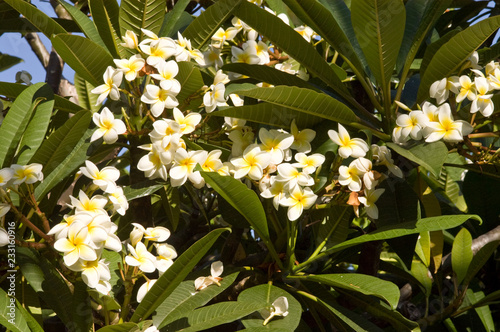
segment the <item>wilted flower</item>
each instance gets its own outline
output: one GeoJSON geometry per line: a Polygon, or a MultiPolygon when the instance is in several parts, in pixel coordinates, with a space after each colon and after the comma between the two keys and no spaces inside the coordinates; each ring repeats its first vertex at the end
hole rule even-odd
{"type": "Polygon", "coordinates": [[[273,302],[270,309],[269,316],[264,320],[263,325],[265,326],[272,318],[276,316],[280,316],[284,317],[288,315],[288,301],[286,297],[284,296],[280,296],[273,302]]]}
{"type": "Polygon", "coordinates": [[[223,263],[220,261],[216,261],[211,264],[211,276],[205,277],[200,277],[195,280],[195,291],[199,291],[213,284],[220,286],[220,282],[223,278],[220,277],[223,271],[223,263]]]}

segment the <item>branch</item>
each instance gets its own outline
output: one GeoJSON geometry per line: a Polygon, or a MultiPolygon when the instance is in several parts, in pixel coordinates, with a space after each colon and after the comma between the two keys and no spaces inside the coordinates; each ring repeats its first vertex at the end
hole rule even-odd
{"type": "Polygon", "coordinates": [[[49,61],[49,57],[50,57],[49,53],[40,39],[37,33],[32,33],[31,31],[30,33],[26,33],[24,37],[30,46],[32,50],[38,58],[44,68],[47,68],[49,61]]]}

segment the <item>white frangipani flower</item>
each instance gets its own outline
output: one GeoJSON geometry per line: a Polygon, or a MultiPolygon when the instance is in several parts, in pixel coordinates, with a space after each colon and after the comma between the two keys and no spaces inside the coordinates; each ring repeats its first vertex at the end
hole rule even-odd
{"type": "Polygon", "coordinates": [[[375,219],[379,218],[378,217],[378,209],[376,205],[375,204],[376,202],[379,198],[385,191],[386,190],[382,188],[373,190],[375,189],[370,190],[366,189],[364,191],[364,197],[362,196],[358,197],[358,199],[365,207],[366,212],[369,217],[375,219]]]}
{"type": "Polygon", "coordinates": [[[290,148],[303,153],[307,153],[311,151],[311,141],[315,138],[316,134],[315,130],[309,129],[304,129],[299,131],[294,118],[291,124],[291,133],[294,137],[294,141],[290,148]]]}
{"type": "Polygon", "coordinates": [[[289,163],[282,163],[277,166],[278,175],[276,177],[276,181],[284,182],[290,187],[288,188],[293,188],[297,185],[304,186],[310,186],[314,185],[314,179],[308,174],[300,171],[289,163]]]}
{"type": "Polygon", "coordinates": [[[213,111],[219,104],[225,104],[226,100],[227,100],[225,96],[225,87],[224,83],[220,82],[216,84],[211,86],[209,91],[206,92],[203,98],[203,103],[205,107],[206,112],[209,113],[213,111]]]}
{"type": "Polygon", "coordinates": [[[355,138],[351,139],[349,134],[345,128],[339,123],[338,126],[338,132],[334,130],[329,130],[328,133],[329,136],[332,141],[339,146],[338,153],[341,157],[345,159],[351,157],[356,158],[360,157],[364,157],[369,148],[366,142],[359,138],[355,138]]]}
{"type": "Polygon", "coordinates": [[[155,244],[158,256],[156,258],[155,265],[158,270],[160,273],[164,273],[173,263],[173,259],[177,258],[177,253],[174,247],[168,244],[155,244]]]}
{"type": "Polygon", "coordinates": [[[158,64],[157,69],[159,74],[151,74],[151,77],[155,79],[160,81],[160,87],[164,90],[175,96],[179,93],[181,89],[181,85],[175,78],[177,75],[179,70],[177,62],[173,60],[168,61],[164,61],[158,64]]]}
{"type": "Polygon", "coordinates": [[[271,155],[271,163],[277,165],[284,161],[285,155],[285,151],[290,148],[294,141],[294,136],[290,134],[280,131],[272,129],[268,130],[262,127],[259,131],[259,138],[261,142],[261,147],[263,151],[268,151],[271,155]]]}
{"type": "Polygon", "coordinates": [[[415,140],[420,140],[423,136],[423,127],[427,122],[427,118],[422,111],[412,111],[408,114],[402,114],[398,116],[396,120],[396,124],[401,128],[401,137],[404,139],[410,137],[415,140]]]}
{"type": "Polygon", "coordinates": [[[230,27],[226,30],[224,30],[221,26],[214,34],[211,38],[212,40],[212,46],[219,48],[221,48],[223,45],[225,41],[229,41],[234,39],[234,38],[238,32],[237,28],[231,27],[230,27]]]}
{"type": "Polygon", "coordinates": [[[220,158],[222,151],[217,149],[209,152],[205,161],[201,166],[202,167],[204,171],[211,172],[215,172],[223,166],[223,164],[220,158]]]}
{"type": "Polygon", "coordinates": [[[100,280],[107,281],[111,280],[111,276],[108,265],[103,259],[99,260],[96,260],[91,261],[79,260],[74,265],[68,266],[70,270],[77,272],[82,272],[82,280],[91,288],[96,288],[98,285],[100,280]]]}
{"type": "Polygon", "coordinates": [[[7,167],[0,170],[0,187],[2,187],[6,185],[12,178],[14,174],[14,170],[12,168],[8,167],[7,167]]]}
{"type": "Polygon", "coordinates": [[[137,49],[138,47],[138,38],[136,34],[133,31],[127,30],[124,37],[123,35],[122,37],[123,43],[120,44],[121,46],[126,47],[132,49],[137,49]]]}
{"type": "Polygon", "coordinates": [[[163,242],[167,240],[170,236],[171,235],[170,231],[166,228],[161,226],[157,226],[155,227],[149,227],[145,229],[144,234],[144,238],[155,242],[163,242]]]}
{"type": "Polygon", "coordinates": [[[270,309],[269,316],[264,320],[263,325],[265,326],[273,317],[280,316],[284,317],[288,315],[289,314],[288,309],[288,302],[287,297],[284,296],[280,296],[273,302],[270,309]]]}
{"type": "Polygon", "coordinates": [[[308,209],[313,206],[316,201],[317,197],[310,188],[305,188],[303,189],[299,186],[295,186],[286,198],[285,198],[280,201],[280,205],[288,207],[287,216],[290,221],[294,221],[298,219],[302,214],[304,209],[308,209]]]}
{"type": "Polygon", "coordinates": [[[348,186],[349,190],[355,192],[359,192],[362,188],[363,183],[362,180],[363,177],[369,168],[371,171],[371,162],[365,158],[360,157],[349,164],[349,166],[339,166],[339,176],[338,180],[341,185],[348,186]]]}
{"type": "Polygon", "coordinates": [[[100,105],[108,96],[113,100],[119,100],[120,96],[119,87],[121,84],[123,77],[123,71],[116,69],[110,66],[108,66],[103,76],[103,79],[105,83],[91,90],[91,93],[100,94],[97,100],[96,105],[100,105]]]}
{"type": "Polygon", "coordinates": [[[147,64],[151,66],[156,67],[161,63],[170,57],[176,55],[178,51],[175,42],[170,38],[163,37],[159,39],[151,41],[149,45],[143,43],[142,41],[139,46],[142,51],[149,56],[146,60],[147,64]]]}
{"type": "Polygon", "coordinates": [[[145,65],[145,60],[138,54],[132,56],[128,59],[115,59],[113,60],[116,65],[124,74],[127,81],[133,81],[137,76],[139,72],[145,65]]]}
{"type": "Polygon", "coordinates": [[[470,112],[475,114],[478,110],[483,116],[488,117],[493,113],[494,109],[494,105],[492,100],[493,94],[487,94],[490,90],[490,84],[485,77],[475,77],[474,84],[477,92],[476,97],[471,104],[470,112]]]}
{"type": "Polygon", "coordinates": [[[300,168],[302,168],[302,172],[306,174],[313,174],[316,170],[317,168],[323,164],[325,160],[325,156],[322,155],[318,153],[308,156],[304,153],[297,153],[295,156],[295,160],[298,162],[291,165],[300,168]]]}
{"type": "Polygon", "coordinates": [[[191,151],[187,152],[184,148],[180,148],[176,151],[174,159],[175,159],[173,167],[169,171],[172,186],[176,187],[180,186],[185,183],[188,178],[193,184],[197,188],[201,188],[205,183],[203,178],[199,172],[194,170],[195,166],[198,164],[202,165],[205,161],[209,152],[202,150],[191,151]]]}
{"type": "Polygon", "coordinates": [[[138,266],[141,271],[148,273],[155,272],[156,268],[154,263],[156,259],[155,256],[150,253],[142,242],[138,242],[135,247],[135,248],[129,244],[127,245],[130,254],[125,257],[125,261],[128,265],[133,266],[138,266]]]}
{"type": "Polygon", "coordinates": [[[207,50],[203,54],[204,56],[205,66],[213,66],[217,69],[218,69],[224,65],[223,60],[221,56],[221,51],[219,48],[212,46],[214,45],[209,45],[207,50]]]}
{"type": "MultiPolygon", "coordinates": [[[[35,183],[39,181],[43,181],[44,176],[42,172],[43,165],[37,163],[33,163],[28,165],[20,165],[14,164],[10,167],[13,171],[11,179],[13,185],[17,185],[23,183],[31,184],[35,183]]],[[[4,174],[8,176],[7,170],[4,174]]]]}
{"type": "Polygon", "coordinates": [[[459,89],[459,93],[456,97],[456,101],[457,103],[461,102],[466,98],[472,101],[476,98],[476,92],[475,87],[471,80],[468,76],[464,75],[459,78],[459,84],[457,88],[459,89]]]}
{"type": "Polygon", "coordinates": [[[4,216],[9,212],[11,207],[10,204],[6,203],[0,203],[0,218],[4,216]]]}
{"type": "Polygon", "coordinates": [[[223,278],[219,277],[222,275],[223,271],[223,263],[220,261],[216,261],[211,264],[211,276],[205,277],[200,277],[195,280],[195,291],[199,291],[213,284],[220,286],[220,282],[223,278]]]}
{"type": "Polygon", "coordinates": [[[188,134],[193,132],[198,124],[200,123],[202,117],[199,113],[193,112],[190,113],[185,116],[183,114],[178,108],[174,108],[173,111],[173,115],[174,119],[179,125],[180,131],[182,135],[188,134]]]}
{"type": "Polygon", "coordinates": [[[454,76],[442,79],[433,83],[430,88],[430,97],[436,99],[437,104],[439,105],[446,101],[449,97],[449,93],[450,91],[456,94],[460,93],[459,92],[458,88],[460,84],[458,76],[454,76]]]}
{"type": "Polygon", "coordinates": [[[75,208],[77,213],[86,211],[95,214],[107,214],[104,208],[108,201],[108,199],[101,195],[96,195],[89,199],[89,198],[84,191],[80,190],[78,199],[70,195],[71,205],[68,206],[75,208]]]}
{"type": "Polygon", "coordinates": [[[427,125],[432,131],[430,135],[424,140],[427,142],[434,142],[442,139],[446,142],[455,143],[462,141],[464,136],[468,135],[473,131],[473,127],[467,122],[460,120],[454,121],[449,104],[445,103],[439,107],[439,122],[432,122],[427,125]]]}
{"type": "Polygon", "coordinates": [[[398,166],[394,165],[394,162],[392,158],[391,151],[385,146],[379,146],[375,144],[372,144],[372,149],[371,147],[373,158],[376,162],[377,165],[382,165],[386,166],[391,173],[400,178],[403,178],[403,174],[401,170],[398,166]]]}
{"type": "Polygon", "coordinates": [[[261,60],[257,54],[257,51],[255,47],[248,47],[245,49],[241,49],[235,46],[231,46],[231,51],[232,55],[231,62],[236,63],[256,64],[260,64],[261,60]]]}
{"type": "Polygon", "coordinates": [[[97,254],[90,244],[90,239],[88,235],[88,228],[80,223],[74,223],[68,230],[67,238],[61,238],[54,243],[54,248],[59,251],[64,253],[63,261],[68,266],[75,264],[80,259],[87,261],[93,261],[97,259],[97,254]]]}
{"type": "Polygon", "coordinates": [[[129,204],[127,198],[124,194],[123,190],[121,187],[117,187],[116,190],[108,195],[109,200],[112,202],[114,210],[119,214],[123,216],[129,208],[129,204]]]}
{"type": "Polygon", "coordinates": [[[159,117],[163,112],[165,108],[171,109],[179,105],[179,104],[173,93],[167,90],[162,89],[156,85],[148,84],[145,88],[145,92],[141,97],[141,101],[147,104],[151,104],[151,114],[155,117],[159,117]]]}
{"type": "Polygon", "coordinates": [[[166,181],[168,177],[168,171],[166,165],[162,161],[160,154],[163,149],[160,145],[153,144],[149,153],[141,158],[138,163],[137,168],[142,171],[145,172],[145,176],[151,179],[160,178],[166,181]]]}
{"type": "Polygon", "coordinates": [[[94,132],[91,138],[91,142],[92,142],[102,137],[107,144],[111,144],[115,143],[118,139],[118,135],[126,133],[126,127],[122,120],[115,119],[113,113],[105,106],[100,113],[93,113],[93,121],[98,128],[94,132]]]}
{"type": "Polygon", "coordinates": [[[112,193],[116,191],[117,187],[115,182],[117,181],[120,176],[120,171],[113,166],[109,166],[105,167],[100,171],[94,163],[86,159],[85,163],[86,167],[79,167],[82,174],[89,178],[93,180],[93,183],[106,193],[112,193]]]}
{"type": "Polygon", "coordinates": [[[238,158],[234,158],[229,161],[235,166],[235,171],[234,178],[239,179],[247,175],[254,180],[260,180],[263,175],[263,170],[268,166],[271,161],[271,154],[265,151],[262,151],[260,147],[253,145],[249,145],[245,150],[242,157],[238,158]]]}
{"type": "Polygon", "coordinates": [[[289,190],[288,191],[288,187],[285,182],[281,182],[276,180],[276,176],[271,176],[270,179],[270,186],[262,191],[260,195],[265,198],[273,198],[273,205],[276,210],[278,210],[280,201],[285,198],[286,194],[289,190]]]}
{"type": "Polygon", "coordinates": [[[293,29],[297,32],[308,42],[311,42],[314,32],[310,27],[304,26],[300,26],[293,29]]]}
{"type": "Polygon", "coordinates": [[[137,301],[138,303],[142,302],[142,301],[146,294],[153,286],[156,283],[157,279],[150,279],[152,280],[147,280],[139,289],[137,293],[137,301]]]}

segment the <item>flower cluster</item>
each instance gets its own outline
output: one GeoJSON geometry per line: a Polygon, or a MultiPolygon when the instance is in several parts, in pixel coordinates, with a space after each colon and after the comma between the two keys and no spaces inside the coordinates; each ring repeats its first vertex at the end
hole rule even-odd
{"type": "MultiPolygon", "coordinates": [[[[153,273],[158,269],[160,276],[173,264],[173,260],[177,257],[177,253],[174,247],[164,242],[170,237],[170,231],[166,228],[161,226],[144,228],[141,224],[133,223],[134,227],[130,234],[130,243],[127,244],[129,254],[125,258],[125,263],[129,266],[136,267],[144,273],[153,273]],[[151,253],[153,246],[156,250],[156,256],[151,253]],[[149,242],[155,242],[151,247],[147,247],[149,242]],[[141,242],[144,238],[145,242],[141,242]]],[[[139,288],[136,301],[141,302],[145,295],[154,284],[157,279],[149,279],[144,276],[147,281],[139,288]]]]}
{"type": "Polygon", "coordinates": [[[54,235],[55,239],[54,248],[64,254],[63,259],[64,263],[70,270],[82,273],[82,279],[89,287],[94,288],[102,294],[108,294],[111,289],[109,281],[111,277],[108,265],[102,257],[103,250],[107,249],[120,252],[123,248],[120,240],[115,233],[118,227],[111,219],[110,215],[116,212],[123,216],[128,208],[128,202],[121,187],[116,184],[121,173],[114,167],[108,166],[100,170],[95,164],[87,160],[84,167],[80,168],[81,173],[86,177],[92,180],[92,185],[86,190],[90,193],[90,197],[81,189],[77,198],[70,195],[71,202],[70,206],[73,210],[71,214],[65,214],[63,222],[54,226],[47,235],[54,235]],[[98,188],[103,194],[92,195],[98,188]]]}

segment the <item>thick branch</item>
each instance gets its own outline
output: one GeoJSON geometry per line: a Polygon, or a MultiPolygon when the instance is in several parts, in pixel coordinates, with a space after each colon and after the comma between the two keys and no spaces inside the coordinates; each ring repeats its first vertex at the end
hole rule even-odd
{"type": "Polygon", "coordinates": [[[50,0],[50,4],[51,4],[56,14],[59,18],[65,19],[72,20],[72,18],[71,16],[66,10],[58,1],[54,0],[50,0]]]}
{"type": "Polygon", "coordinates": [[[40,39],[37,33],[27,33],[25,36],[26,41],[28,42],[32,50],[38,58],[44,68],[47,68],[49,61],[50,54],[49,53],[40,39]]]}

